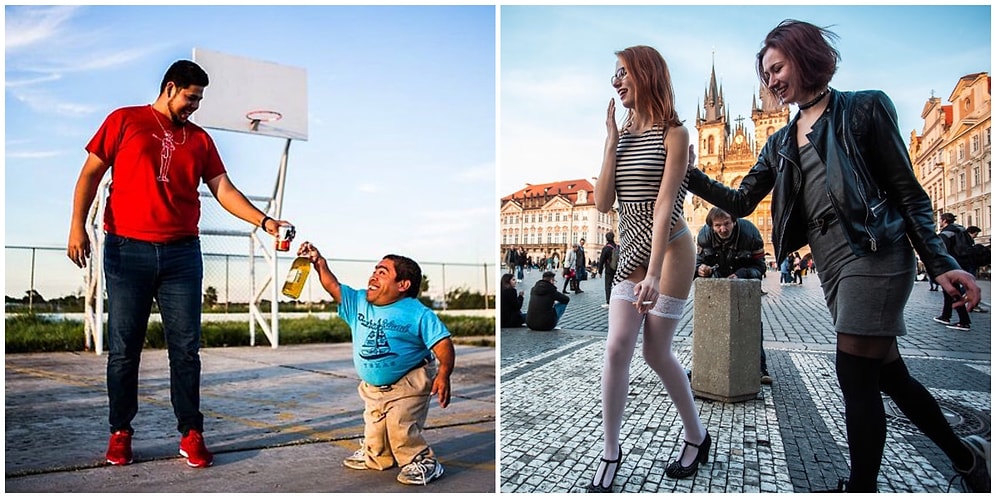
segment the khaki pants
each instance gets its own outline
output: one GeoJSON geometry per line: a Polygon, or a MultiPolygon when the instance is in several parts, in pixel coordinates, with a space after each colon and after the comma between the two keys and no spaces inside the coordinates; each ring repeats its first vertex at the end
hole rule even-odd
{"type": "Polygon", "coordinates": [[[367,467],[371,469],[384,470],[396,465],[403,466],[412,462],[419,454],[435,456],[422,435],[428,411],[433,379],[436,372],[435,363],[414,369],[394,384],[387,387],[376,387],[361,381],[358,391],[365,404],[364,413],[364,446],[367,467]]]}

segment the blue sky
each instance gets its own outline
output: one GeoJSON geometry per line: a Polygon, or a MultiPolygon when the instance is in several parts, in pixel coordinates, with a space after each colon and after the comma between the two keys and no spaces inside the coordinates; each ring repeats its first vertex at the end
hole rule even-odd
{"type": "MultiPolygon", "coordinates": [[[[500,166],[499,194],[505,196],[529,184],[597,176],[605,137],[605,110],[615,93],[609,83],[616,62],[615,51],[638,44],[655,46],[668,62],[675,89],[678,111],[694,141],[696,109],[701,105],[714,61],[731,120],[744,115],[749,126],[752,99],[760,87],[754,69],[755,56],[765,35],[783,19],[794,18],[829,27],[840,36],[837,46],[843,58],[831,85],[839,90],[882,89],[895,101],[901,132],[907,142],[912,131],[923,131],[922,108],[932,92],[946,103],[960,76],[991,70],[991,6],[722,6],[552,7],[506,6],[501,7],[500,166]]],[[[617,101],[617,118],[621,120],[624,112],[617,101]]]]}
{"type": "MultiPolygon", "coordinates": [[[[83,148],[109,112],[118,107],[151,103],[156,98],[163,73],[175,59],[191,59],[194,47],[306,69],[308,78],[309,140],[291,144],[283,216],[297,226],[298,240],[313,240],[330,258],[377,259],[392,251],[423,261],[478,264],[493,261],[495,238],[496,119],[495,6],[415,7],[96,6],[5,7],[5,244],[66,247],[73,189],[86,154],[83,148]]],[[[284,140],[211,130],[233,182],[248,196],[272,193],[284,140]]],[[[219,228],[247,228],[206,198],[202,220],[219,228]]],[[[212,87],[208,85],[204,98],[210,102],[212,87]]],[[[245,254],[245,242],[234,247],[245,254]]]]}

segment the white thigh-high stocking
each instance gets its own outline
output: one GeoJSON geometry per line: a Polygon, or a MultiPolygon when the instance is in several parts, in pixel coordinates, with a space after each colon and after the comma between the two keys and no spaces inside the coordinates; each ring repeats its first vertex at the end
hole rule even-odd
{"type": "MultiPolygon", "coordinates": [[[[701,422],[686,373],[672,349],[673,336],[687,300],[661,295],[654,307],[648,314],[644,325],[643,354],[647,363],[658,375],[677,409],[683,425],[685,439],[694,443],[701,443],[707,434],[701,422]]],[[[694,447],[682,452],[682,466],[689,466],[698,454],[694,447]]]]}
{"type": "MultiPolygon", "coordinates": [[[[634,299],[633,282],[625,280],[613,287],[610,296],[608,330],[602,375],[602,406],[604,441],[603,458],[607,460],[616,460],[619,456],[620,446],[619,437],[629,384],[630,365],[641,325],[644,318],[635,308],[632,303],[634,299]]],[[[602,476],[607,480],[616,473],[614,468],[603,469],[606,465],[617,466],[602,461],[595,475],[595,480],[602,476]]]]}

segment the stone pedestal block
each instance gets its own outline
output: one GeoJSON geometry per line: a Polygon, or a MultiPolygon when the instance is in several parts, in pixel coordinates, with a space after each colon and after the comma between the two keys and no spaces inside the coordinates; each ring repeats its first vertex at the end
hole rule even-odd
{"type": "Polygon", "coordinates": [[[761,313],[760,308],[761,287],[760,280],[752,279],[699,278],[695,280],[693,327],[693,357],[691,386],[695,396],[727,402],[738,402],[756,398],[760,388],[761,313]]]}

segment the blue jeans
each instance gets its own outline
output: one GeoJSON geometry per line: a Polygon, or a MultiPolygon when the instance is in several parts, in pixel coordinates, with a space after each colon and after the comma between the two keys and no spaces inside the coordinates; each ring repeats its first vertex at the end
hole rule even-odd
{"type": "Polygon", "coordinates": [[[556,313],[557,317],[557,322],[559,325],[559,321],[566,310],[567,304],[563,303],[555,302],[553,308],[556,313]]]}
{"type": "Polygon", "coordinates": [[[170,372],[171,401],[180,433],[186,433],[190,429],[203,430],[203,416],[199,410],[201,315],[203,265],[199,240],[195,237],[179,242],[160,244],[139,241],[107,234],[105,243],[104,262],[108,302],[108,338],[107,383],[109,403],[109,422],[111,431],[125,430],[132,432],[131,422],[138,411],[138,378],[141,355],[146,336],[153,298],[159,304],[168,352],[170,372]]]}

